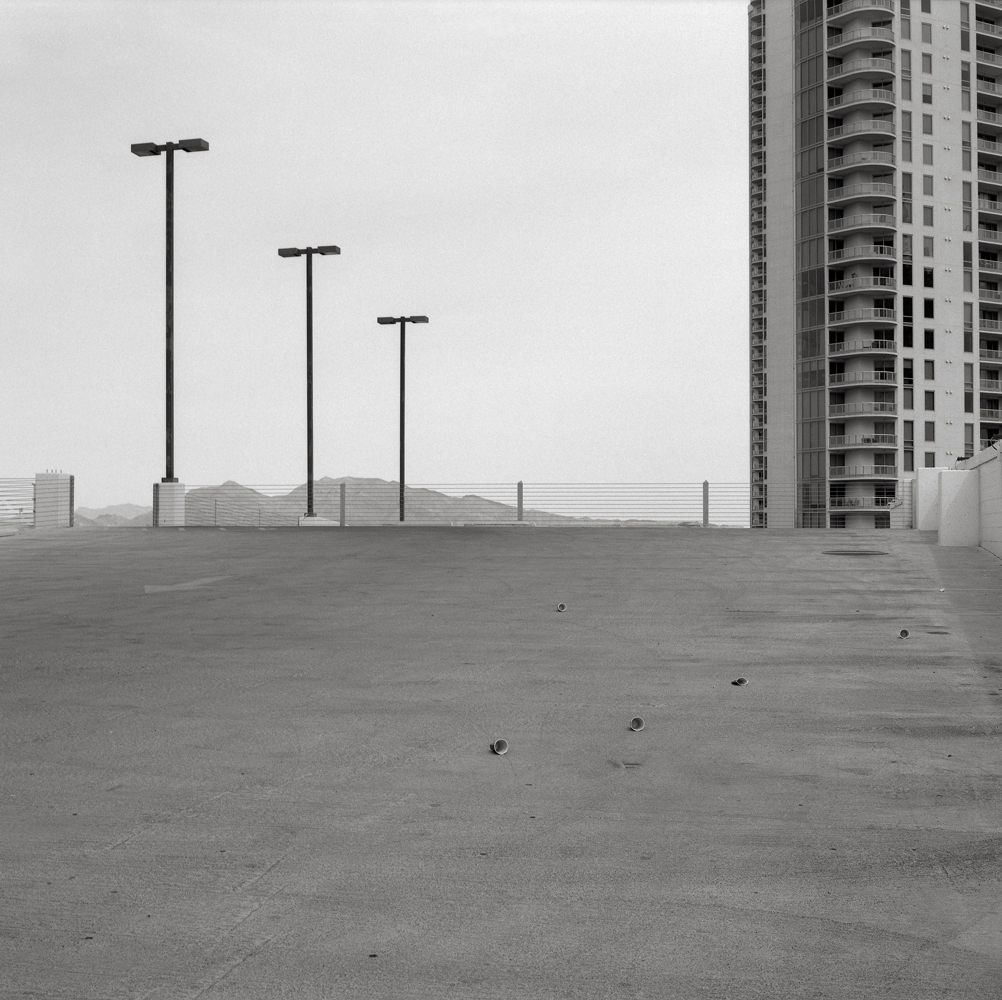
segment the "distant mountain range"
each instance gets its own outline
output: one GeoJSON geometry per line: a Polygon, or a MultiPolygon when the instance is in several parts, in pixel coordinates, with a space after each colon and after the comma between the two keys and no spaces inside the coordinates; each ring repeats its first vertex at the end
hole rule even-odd
{"type": "MultiPolygon", "coordinates": [[[[192,526],[294,526],[307,509],[307,487],[305,483],[283,495],[271,496],[228,480],[220,486],[201,487],[187,491],[185,499],[185,524],[192,526]]],[[[399,484],[386,480],[348,477],[324,478],[314,481],[314,510],[318,517],[337,522],[340,518],[340,486],[345,483],[346,524],[350,526],[389,524],[399,521],[399,484]]],[[[517,520],[517,507],[473,495],[455,497],[433,490],[405,487],[405,512],[408,523],[442,524],[459,523],[511,523],[517,520]]],[[[121,504],[100,509],[79,508],[75,513],[76,523],[82,527],[143,527],[152,525],[152,508],[129,504],[121,504]]],[[[525,508],[522,519],[535,525],[616,524],[621,520],[566,516],[525,508]]],[[[679,526],[702,526],[699,521],[651,522],[631,520],[631,523],[673,524],[679,526]]]]}
{"type": "Polygon", "coordinates": [[[74,520],[82,526],[100,526],[104,527],[123,526],[152,526],[152,506],[145,507],[127,503],[109,506],[101,509],[78,508],[75,512],[74,520]]]}

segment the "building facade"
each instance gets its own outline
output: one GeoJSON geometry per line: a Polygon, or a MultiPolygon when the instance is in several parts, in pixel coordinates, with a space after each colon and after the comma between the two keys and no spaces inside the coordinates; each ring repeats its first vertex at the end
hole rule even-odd
{"type": "Polygon", "coordinates": [[[1002,429],[1002,0],[752,0],[749,7],[750,83],[751,450],[753,527],[853,528],[906,526],[915,468],[947,466],[980,450],[1002,429]]]}

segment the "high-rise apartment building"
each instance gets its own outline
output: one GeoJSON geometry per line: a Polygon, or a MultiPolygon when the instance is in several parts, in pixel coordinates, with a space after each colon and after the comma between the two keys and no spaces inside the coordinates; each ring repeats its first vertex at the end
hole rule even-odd
{"type": "Polygon", "coordinates": [[[1002,433],[1002,0],[752,0],[749,6],[751,222],[751,424],[752,526],[853,527],[906,526],[915,468],[951,466],[1002,433]]]}

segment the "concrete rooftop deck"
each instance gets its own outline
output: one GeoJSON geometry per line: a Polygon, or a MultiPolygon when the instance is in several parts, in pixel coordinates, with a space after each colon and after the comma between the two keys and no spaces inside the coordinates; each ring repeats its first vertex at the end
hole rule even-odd
{"type": "Polygon", "coordinates": [[[0,996],[57,998],[640,998],[993,998],[1002,995],[1002,794],[1000,790],[1002,563],[982,550],[939,548],[930,532],[767,532],[670,529],[359,528],[327,531],[185,529],[26,532],[0,539],[0,996]],[[878,549],[884,556],[823,555],[825,549],[878,549]],[[503,758],[488,749],[496,736],[511,742],[503,758]]]}

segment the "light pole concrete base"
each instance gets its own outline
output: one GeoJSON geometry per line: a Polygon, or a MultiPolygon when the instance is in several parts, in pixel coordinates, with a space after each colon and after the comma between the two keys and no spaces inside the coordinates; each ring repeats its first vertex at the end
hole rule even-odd
{"type": "Polygon", "coordinates": [[[306,515],[301,515],[298,522],[300,527],[340,527],[339,522],[332,520],[316,516],[311,517],[306,515]]]}
{"type": "Polygon", "coordinates": [[[158,527],[167,527],[172,526],[181,527],[185,526],[185,484],[178,482],[160,482],[153,485],[153,526],[158,527]]]}

